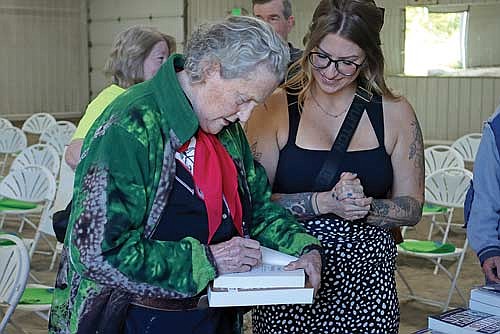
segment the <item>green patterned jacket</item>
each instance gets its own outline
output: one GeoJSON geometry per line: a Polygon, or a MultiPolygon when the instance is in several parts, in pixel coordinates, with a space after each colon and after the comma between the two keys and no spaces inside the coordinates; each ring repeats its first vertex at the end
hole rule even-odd
{"type": "MultiPolygon", "coordinates": [[[[175,150],[195,134],[199,125],[196,117],[177,80],[175,70],[183,66],[183,56],[173,55],[152,80],[131,87],[114,101],[94,124],[84,142],[80,163],[76,171],[72,211],[65,241],[65,245],[57,278],[49,326],[49,333],[90,333],[106,331],[106,326],[114,326],[123,319],[123,310],[132,296],[144,296],[162,298],[184,298],[198,295],[216,276],[216,269],[205,245],[193,238],[188,237],[176,242],[149,239],[153,232],[167,202],[175,174],[175,150]]],[[[244,230],[261,244],[289,254],[300,255],[308,245],[320,245],[290,214],[270,200],[271,192],[264,169],[253,160],[247,141],[239,123],[224,129],[218,136],[234,160],[239,174],[239,188],[244,210],[244,230]]]]}

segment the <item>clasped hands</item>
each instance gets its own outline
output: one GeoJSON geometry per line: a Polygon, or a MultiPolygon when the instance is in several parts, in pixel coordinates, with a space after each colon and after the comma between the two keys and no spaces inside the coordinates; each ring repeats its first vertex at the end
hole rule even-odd
{"type": "MultiPolygon", "coordinates": [[[[239,237],[234,237],[228,241],[212,245],[208,245],[214,257],[218,270],[220,274],[240,272],[245,272],[262,262],[262,256],[259,242],[251,239],[239,237]]],[[[314,287],[315,294],[320,287],[321,265],[321,256],[317,250],[312,250],[284,267],[285,270],[290,270],[303,269],[308,277],[307,286],[314,287]]]]}
{"type": "Polygon", "coordinates": [[[317,193],[316,197],[317,208],[320,214],[333,213],[347,220],[355,220],[363,218],[368,214],[373,198],[366,196],[360,181],[356,174],[348,172],[343,172],[340,177],[340,179],[331,191],[317,193]]]}

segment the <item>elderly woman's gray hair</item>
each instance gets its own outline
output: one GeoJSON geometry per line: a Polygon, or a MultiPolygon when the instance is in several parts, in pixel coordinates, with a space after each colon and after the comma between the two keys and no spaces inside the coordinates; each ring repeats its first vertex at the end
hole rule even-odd
{"type": "Polygon", "coordinates": [[[185,69],[190,78],[191,82],[198,82],[203,80],[203,70],[213,64],[220,64],[222,78],[229,79],[246,77],[248,73],[255,71],[256,66],[263,65],[267,67],[270,72],[275,74],[279,83],[283,80],[290,57],[288,46],[275,32],[271,26],[260,20],[250,17],[231,16],[220,22],[200,26],[192,35],[187,44],[185,52],[186,58],[185,69]]]}

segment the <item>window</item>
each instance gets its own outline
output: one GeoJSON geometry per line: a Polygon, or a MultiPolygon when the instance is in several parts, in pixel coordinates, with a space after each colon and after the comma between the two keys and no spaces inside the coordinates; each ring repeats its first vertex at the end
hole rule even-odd
{"type": "Polygon", "coordinates": [[[498,14],[500,10],[500,4],[472,4],[468,5],[447,5],[409,6],[405,8],[404,74],[419,76],[455,76],[500,77],[500,45],[497,41],[500,28],[500,20],[498,20],[498,14]]]}
{"type": "Polygon", "coordinates": [[[439,75],[465,68],[466,60],[466,52],[465,48],[467,21],[467,12],[445,13],[433,13],[426,7],[406,7],[406,27],[405,50],[405,62],[404,71],[406,75],[439,75]]]}

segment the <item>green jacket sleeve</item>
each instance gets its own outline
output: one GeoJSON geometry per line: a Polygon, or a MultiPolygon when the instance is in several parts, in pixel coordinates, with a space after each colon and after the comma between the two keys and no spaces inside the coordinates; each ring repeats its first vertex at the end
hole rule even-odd
{"type": "Polygon", "coordinates": [[[216,272],[209,260],[206,247],[194,238],[185,238],[178,242],[171,242],[148,239],[143,236],[144,227],[155,191],[152,187],[155,168],[149,165],[152,152],[130,133],[121,127],[113,125],[106,129],[104,134],[94,140],[83,162],[80,181],[81,186],[77,213],[72,219],[73,226],[71,241],[72,262],[77,271],[83,276],[105,285],[123,288],[130,292],[142,295],[153,294],[157,297],[183,297],[195,295],[202,291],[215,276],[216,272]]]}
{"type": "Polygon", "coordinates": [[[250,232],[251,237],[257,240],[263,245],[280,251],[289,254],[299,256],[307,246],[314,245],[320,245],[319,241],[311,235],[307,234],[305,228],[290,214],[281,206],[271,201],[271,190],[265,170],[259,163],[254,160],[244,133],[239,125],[235,129],[240,139],[244,164],[247,175],[247,180],[250,192],[253,210],[252,215],[252,222],[250,232]]]}

